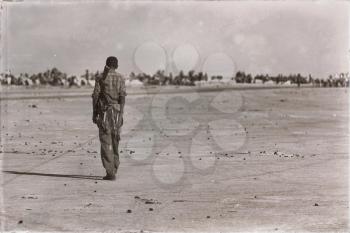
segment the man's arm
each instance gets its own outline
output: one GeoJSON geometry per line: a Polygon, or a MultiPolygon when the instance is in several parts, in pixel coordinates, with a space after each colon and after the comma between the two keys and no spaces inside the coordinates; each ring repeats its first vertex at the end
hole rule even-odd
{"type": "Polygon", "coordinates": [[[95,124],[97,123],[97,118],[98,114],[97,105],[100,92],[100,88],[99,79],[97,78],[96,77],[94,90],[92,96],[93,111],[93,115],[92,119],[95,124]]]}
{"type": "Polygon", "coordinates": [[[124,112],[125,100],[127,94],[126,93],[125,81],[124,78],[121,78],[120,88],[119,93],[119,97],[120,111],[119,116],[121,120],[121,124],[120,124],[122,127],[123,123],[123,116],[124,112]]]}

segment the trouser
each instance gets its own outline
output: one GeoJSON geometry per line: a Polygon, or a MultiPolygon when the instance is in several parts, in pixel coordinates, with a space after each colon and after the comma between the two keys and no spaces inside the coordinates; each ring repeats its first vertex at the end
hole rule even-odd
{"type": "Polygon", "coordinates": [[[100,128],[99,131],[99,135],[101,146],[101,155],[102,163],[104,167],[106,170],[107,175],[111,175],[112,176],[116,174],[120,163],[119,160],[119,137],[111,130],[104,131],[104,130],[100,128]]]}

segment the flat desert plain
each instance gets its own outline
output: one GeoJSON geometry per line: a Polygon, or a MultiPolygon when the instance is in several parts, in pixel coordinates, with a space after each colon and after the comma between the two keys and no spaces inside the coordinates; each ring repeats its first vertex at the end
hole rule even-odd
{"type": "Polygon", "coordinates": [[[1,149],[2,175],[1,226],[3,231],[94,232],[331,232],[349,232],[348,164],[349,131],[348,88],[307,88],[255,88],[209,89],[152,89],[129,90],[120,146],[120,165],[116,181],[104,181],[105,170],[102,166],[99,149],[98,129],[92,122],[91,89],[3,91],[1,95],[1,149]]]}

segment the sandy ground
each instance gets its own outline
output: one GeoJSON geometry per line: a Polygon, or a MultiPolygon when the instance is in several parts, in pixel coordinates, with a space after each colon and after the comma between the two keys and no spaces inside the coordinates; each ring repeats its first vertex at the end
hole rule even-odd
{"type": "MultiPolygon", "coordinates": [[[[286,89],[239,89],[233,90],[158,94],[154,91],[128,95],[121,147],[121,162],[116,182],[100,180],[105,173],[99,155],[98,131],[91,121],[91,100],[88,96],[90,90],[80,91],[76,98],[55,98],[1,99],[1,109],[2,215],[2,231],[59,231],[80,232],[84,231],[157,232],[343,232],[349,231],[348,220],[348,152],[349,140],[348,90],[341,88],[290,88],[286,89]]],[[[23,96],[20,91],[6,96],[23,96]]]]}

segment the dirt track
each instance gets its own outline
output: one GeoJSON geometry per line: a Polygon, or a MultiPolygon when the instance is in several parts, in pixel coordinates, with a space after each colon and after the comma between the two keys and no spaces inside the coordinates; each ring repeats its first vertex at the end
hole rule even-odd
{"type": "Polygon", "coordinates": [[[3,166],[3,229],[8,231],[19,230],[44,231],[122,231],[195,232],[270,231],[313,232],[348,232],[348,151],[349,141],[348,89],[313,88],[289,89],[229,90],[218,92],[189,92],[185,93],[130,95],[127,101],[127,108],[121,144],[121,164],[116,182],[103,181],[104,170],[99,157],[99,145],[96,126],[91,123],[91,101],[90,97],[74,98],[5,100],[1,101],[1,134],[5,147],[0,147],[3,166]]]}

